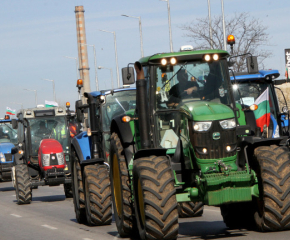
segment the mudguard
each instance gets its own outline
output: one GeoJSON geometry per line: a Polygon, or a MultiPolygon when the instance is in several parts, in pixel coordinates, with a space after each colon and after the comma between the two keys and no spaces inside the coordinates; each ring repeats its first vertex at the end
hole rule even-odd
{"type": "Polygon", "coordinates": [[[118,134],[124,150],[126,160],[129,161],[132,159],[133,155],[133,143],[134,145],[133,139],[133,135],[129,123],[125,123],[121,120],[123,116],[126,116],[123,114],[112,119],[111,126],[111,134],[114,132],[118,134]]]}
{"type": "Polygon", "coordinates": [[[72,145],[75,150],[80,162],[91,159],[91,151],[90,153],[91,141],[89,136],[88,136],[86,131],[84,131],[75,136],[72,141],[72,145]]]}

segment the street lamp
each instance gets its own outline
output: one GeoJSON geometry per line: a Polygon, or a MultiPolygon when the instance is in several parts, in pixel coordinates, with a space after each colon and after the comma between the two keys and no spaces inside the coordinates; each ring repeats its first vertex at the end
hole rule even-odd
{"type": "Polygon", "coordinates": [[[141,19],[141,17],[138,17],[126,15],[122,14],[121,16],[132,18],[136,18],[139,19],[139,25],[140,41],[141,53],[141,57],[144,57],[143,46],[142,30],[141,19]]]}
{"type": "Polygon", "coordinates": [[[43,80],[52,82],[53,84],[53,90],[54,100],[56,103],[56,98],[55,89],[55,85],[54,80],[47,79],[43,79],[43,80]]]}
{"type": "Polygon", "coordinates": [[[72,59],[76,60],[76,69],[77,79],[81,78],[79,77],[79,73],[78,69],[79,71],[78,66],[78,59],[75,57],[64,56],[65,58],[72,59]]]}
{"type": "Polygon", "coordinates": [[[98,92],[99,90],[99,88],[97,76],[97,69],[96,54],[95,45],[91,45],[82,43],[80,44],[85,45],[92,47],[93,47],[94,55],[94,60],[95,74],[96,89],[98,92]]]}
{"type": "Polygon", "coordinates": [[[113,80],[113,75],[112,68],[108,68],[101,66],[99,66],[98,69],[109,69],[111,73],[111,79],[112,89],[114,89],[113,80]]]}
{"type": "Polygon", "coordinates": [[[168,14],[168,21],[169,29],[170,45],[170,51],[173,52],[172,36],[171,25],[170,9],[170,7],[169,0],[161,0],[159,1],[163,1],[167,2],[168,14]]]}
{"type": "Polygon", "coordinates": [[[21,105],[21,109],[23,109],[23,103],[13,102],[9,102],[13,104],[17,104],[21,105]]]}
{"type": "Polygon", "coordinates": [[[209,23],[209,28],[210,42],[211,49],[213,49],[213,43],[212,34],[211,19],[211,13],[210,4],[210,0],[208,0],[208,9],[209,23]]]}
{"type": "Polygon", "coordinates": [[[36,107],[37,105],[37,90],[25,89],[22,90],[31,91],[35,92],[35,97],[36,107]]]}
{"type": "Polygon", "coordinates": [[[104,30],[98,30],[103,32],[112,33],[114,36],[114,40],[115,50],[116,66],[117,75],[118,89],[120,86],[120,80],[119,73],[118,62],[117,51],[116,36],[115,31],[112,32],[104,30]]]}

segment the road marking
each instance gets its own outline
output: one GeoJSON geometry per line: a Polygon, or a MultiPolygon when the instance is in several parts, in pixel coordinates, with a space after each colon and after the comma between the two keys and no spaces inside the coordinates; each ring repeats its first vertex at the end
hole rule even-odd
{"type": "Polygon", "coordinates": [[[11,195],[15,197],[17,196],[15,195],[11,195]]]}
{"type": "Polygon", "coordinates": [[[42,226],[53,230],[57,229],[57,228],[47,225],[40,225],[42,226]]]}
{"type": "Polygon", "coordinates": [[[18,218],[22,217],[22,216],[15,214],[10,214],[11,216],[18,217],[18,218]]]}
{"type": "Polygon", "coordinates": [[[83,238],[83,240],[92,240],[94,239],[87,238],[83,238]]]}

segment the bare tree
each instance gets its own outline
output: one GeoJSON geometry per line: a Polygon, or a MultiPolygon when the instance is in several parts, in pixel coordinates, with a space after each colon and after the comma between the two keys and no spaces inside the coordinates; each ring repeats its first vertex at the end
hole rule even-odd
{"type": "MultiPolygon", "coordinates": [[[[269,35],[266,31],[268,27],[263,25],[260,20],[253,17],[250,17],[248,13],[235,13],[235,16],[230,19],[227,19],[225,23],[227,35],[231,34],[235,36],[236,42],[234,46],[233,55],[238,55],[247,53],[251,53],[253,55],[258,56],[259,65],[265,68],[263,63],[265,59],[271,57],[271,52],[261,47],[269,45],[269,35]]],[[[190,38],[195,45],[194,50],[206,49],[210,49],[209,25],[208,18],[198,18],[192,22],[181,26],[182,30],[186,31],[184,36],[190,38]]],[[[223,37],[222,16],[218,16],[213,18],[212,23],[213,47],[215,49],[223,49],[223,37]]],[[[233,67],[235,71],[245,71],[246,68],[245,61],[246,56],[236,59],[236,63],[233,67]]]]}

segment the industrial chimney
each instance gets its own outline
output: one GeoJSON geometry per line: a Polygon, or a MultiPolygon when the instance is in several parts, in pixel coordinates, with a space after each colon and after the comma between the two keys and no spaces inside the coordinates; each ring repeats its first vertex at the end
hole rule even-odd
{"type": "Polygon", "coordinates": [[[84,15],[84,10],[83,6],[75,6],[76,23],[77,41],[78,53],[79,65],[80,77],[83,81],[83,86],[81,94],[82,96],[82,102],[86,104],[84,96],[83,98],[83,93],[86,92],[91,92],[90,87],[89,69],[88,58],[86,40],[85,24],[84,15]]]}

